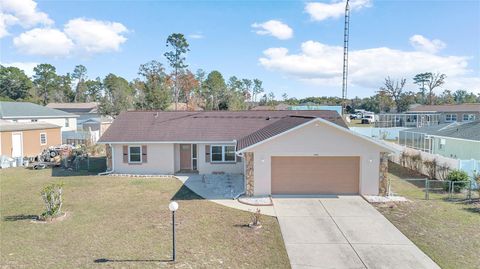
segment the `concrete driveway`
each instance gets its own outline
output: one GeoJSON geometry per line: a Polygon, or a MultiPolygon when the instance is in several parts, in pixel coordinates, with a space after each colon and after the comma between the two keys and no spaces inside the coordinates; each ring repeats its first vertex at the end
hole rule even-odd
{"type": "Polygon", "coordinates": [[[439,268],[434,262],[419,249],[391,223],[372,206],[361,197],[357,196],[329,196],[313,198],[273,198],[274,206],[292,268],[397,268],[402,269],[439,268]]]}

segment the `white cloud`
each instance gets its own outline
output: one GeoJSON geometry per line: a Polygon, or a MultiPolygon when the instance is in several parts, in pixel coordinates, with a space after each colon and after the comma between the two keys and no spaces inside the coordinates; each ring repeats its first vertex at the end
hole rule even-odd
{"type": "Polygon", "coordinates": [[[446,47],[446,45],[443,41],[436,39],[430,40],[421,35],[413,35],[409,40],[411,45],[417,50],[426,52],[431,53],[436,53],[446,47]]]}
{"type": "MultiPolygon", "coordinates": [[[[349,84],[363,88],[378,88],[386,76],[411,78],[416,74],[423,72],[439,72],[447,74],[448,78],[445,87],[462,88],[462,84],[467,89],[480,91],[477,84],[476,89],[469,87],[480,80],[478,76],[472,75],[472,71],[468,67],[468,57],[462,56],[441,56],[419,51],[404,51],[383,47],[351,51],[349,55],[349,84]]],[[[332,46],[313,41],[307,41],[301,44],[301,52],[297,54],[292,54],[285,48],[270,48],[264,51],[264,56],[259,59],[260,64],[268,70],[276,71],[299,80],[321,86],[341,85],[342,73],[343,48],[339,46],[332,46]]]]}
{"type": "Polygon", "coordinates": [[[280,21],[276,20],[271,20],[261,23],[255,23],[251,25],[255,30],[256,28],[255,32],[260,35],[269,35],[277,38],[282,40],[289,39],[293,36],[293,30],[286,24],[280,21]]]}
{"type": "Polygon", "coordinates": [[[188,37],[192,39],[202,39],[206,37],[201,33],[195,33],[193,34],[189,34],[188,37]]]}
{"type": "Polygon", "coordinates": [[[43,25],[48,26],[53,24],[53,22],[46,13],[38,11],[36,2],[32,0],[2,0],[2,4],[0,6],[0,38],[4,36],[8,35],[8,27],[15,25],[20,25],[24,28],[30,28],[40,24],[43,25]]]}
{"type": "Polygon", "coordinates": [[[2,65],[6,67],[10,67],[10,66],[19,68],[20,69],[24,71],[26,75],[30,77],[33,76],[34,73],[33,68],[37,66],[40,63],[34,62],[12,62],[8,63],[0,63],[0,65],[2,65]]]}
{"type": "Polygon", "coordinates": [[[92,19],[78,18],[69,21],[65,26],[64,31],[73,41],[79,49],[83,50],[89,53],[94,53],[114,51],[118,51],[121,44],[125,42],[128,39],[123,35],[129,30],[122,24],[117,22],[101,21],[92,19]]]}
{"type": "Polygon", "coordinates": [[[14,46],[21,52],[27,54],[31,55],[52,56],[65,56],[69,54],[72,50],[74,46],[73,42],[61,31],[57,29],[43,28],[36,28],[21,34],[13,39],[14,46]]]}
{"type": "Polygon", "coordinates": [[[117,51],[120,49],[120,45],[128,39],[122,34],[128,31],[124,25],[116,22],[100,21],[89,19],[78,18],[69,21],[65,26],[64,31],[52,28],[36,28],[23,33],[13,39],[14,46],[21,52],[27,54],[34,55],[60,57],[78,53],[80,54],[84,53],[91,54],[104,52],[117,51]]]}
{"type": "MultiPolygon", "coordinates": [[[[317,21],[322,21],[331,18],[335,19],[345,15],[345,9],[346,1],[342,1],[335,1],[330,3],[314,2],[307,3],[305,6],[305,10],[310,16],[312,20],[317,21]]],[[[367,7],[371,7],[371,0],[351,0],[349,4],[350,6],[350,10],[353,11],[361,9],[367,7]]]]}

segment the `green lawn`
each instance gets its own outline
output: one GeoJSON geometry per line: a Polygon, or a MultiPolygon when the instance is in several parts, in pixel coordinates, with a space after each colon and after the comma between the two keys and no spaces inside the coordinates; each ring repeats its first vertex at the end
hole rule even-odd
{"type": "Polygon", "coordinates": [[[380,212],[385,215],[388,219],[439,265],[443,268],[461,269],[480,268],[480,202],[477,198],[471,202],[465,201],[450,201],[443,199],[446,195],[433,194],[432,200],[423,200],[424,194],[422,190],[414,185],[401,179],[405,178],[420,177],[410,173],[405,169],[391,162],[389,175],[392,182],[392,190],[399,195],[407,197],[412,202],[397,204],[393,207],[376,206],[380,212]]]}
{"type": "Polygon", "coordinates": [[[262,218],[263,228],[257,231],[244,227],[250,220],[250,213],[229,208],[201,199],[174,178],[145,178],[103,177],[87,175],[67,176],[63,173],[53,173],[60,176],[52,176],[52,170],[33,171],[20,168],[0,170],[1,212],[0,228],[1,268],[174,268],[290,268],[290,266],[276,218],[266,216],[262,218]],[[30,218],[41,213],[43,208],[40,192],[44,185],[53,182],[64,182],[64,210],[69,213],[64,221],[49,224],[33,223],[30,218]],[[173,196],[179,203],[180,207],[176,215],[177,225],[177,261],[175,265],[162,261],[171,259],[171,214],[168,210],[168,204],[173,196]]]}
{"type": "Polygon", "coordinates": [[[347,123],[348,126],[351,127],[374,127],[374,126],[373,122],[372,124],[362,124],[360,119],[354,119],[347,123]]]}

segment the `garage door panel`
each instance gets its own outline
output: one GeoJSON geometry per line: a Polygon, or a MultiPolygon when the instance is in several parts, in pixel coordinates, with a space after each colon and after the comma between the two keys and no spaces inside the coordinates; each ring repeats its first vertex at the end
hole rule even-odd
{"type": "Polygon", "coordinates": [[[360,157],[287,157],[283,156],[281,157],[272,157],[271,168],[271,189],[272,194],[357,194],[359,191],[359,171],[360,157]]]}

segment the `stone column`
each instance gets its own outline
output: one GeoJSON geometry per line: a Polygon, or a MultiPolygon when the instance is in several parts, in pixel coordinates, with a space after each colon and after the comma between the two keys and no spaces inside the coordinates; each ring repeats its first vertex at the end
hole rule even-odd
{"type": "Polygon", "coordinates": [[[245,153],[244,154],[244,159],[246,167],[246,173],[245,177],[246,183],[246,195],[249,196],[253,196],[254,194],[254,153],[252,152],[247,152],[245,153]]]}
{"type": "Polygon", "coordinates": [[[380,152],[379,176],[379,195],[385,196],[389,194],[389,185],[388,174],[388,153],[384,152],[380,152]]]}

